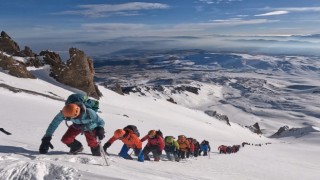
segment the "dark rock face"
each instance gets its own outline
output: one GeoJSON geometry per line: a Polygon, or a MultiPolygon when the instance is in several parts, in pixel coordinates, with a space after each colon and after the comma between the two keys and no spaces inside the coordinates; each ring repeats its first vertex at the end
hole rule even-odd
{"type": "Polygon", "coordinates": [[[201,89],[197,87],[187,86],[181,85],[183,86],[177,87],[173,90],[172,89],[172,93],[180,92],[179,93],[186,91],[193,93],[198,95],[199,93],[197,92],[201,89]]]}
{"type": "Polygon", "coordinates": [[[57,68],[58,65],[59,67],[62,63],[62,61],[59,55],[60,54],[54,53],[56,52],[45,50],[47,51],[42,51],[40,52],[40,56],[44,56],[43,59],[44,63],[49,65],[53,68],[57,68]]]}
{"type": "Polygon", "coordinates": [[[21,51],[17,52],[13,54],[14,56],[27,57],[35,57],[36,55],[36,54],[32,52],[31,48],[27,46],[25,46],[25,49],[21,51]]]}
{"type": "Polygon", "coordinates": [[[269,137],[272,138],[279,136],[285,131],[286,131],[290,129],[289,126],[282,126],[284,127],[280,127],[278,131],[274,134],[271,136],[269,137]]]}
{"type": "Polygon", "coordinates": [[[20,50],[19,45],[13,40],[11,38],[8,34],[3,31],[1,32],[0,41],[0,51],[6,52],[6,53],[10,55],[22,57],[26,57],[27,62],[23,63],[20,62],[21,66],[25,65],[26,66],[31,66],[38,67],[43,66],[43,63],[38,59],[36,54],[32,52],[31,48],[27,46],[25,46],[25,49],[21,51],[20,50]]]}
{"type": "Polygon", "coordinates": [[[20,51],[20,48],[16,42],[11,39],[11,38],[6,32],[2,31],[1,33],[0,40],[0,51],[6,52],[7,53],[11,55],[12,55],[20,51]]]}
{"type": "Polygon", "coordinates": [[[262,134],[262,132],[258,123],[253,124],[255,125],[249,126],[244,126],[248,128],[253,132],[257,134],[262,134]]]}
{"type": "Polygon", "coordinates": [[[176,103],[172,97],[171,96],[168,100],[167,98],[167,101],[172,103],[177,104],[177,101],[176,103]]]}
{"type": "Polygon", "coordinates": [[[21,78],[30,78],[35,79],[35,76],[34,76],[27,70],[25,65],[24,64],[2,54],[0,54],[0,67],[7,71],[10,75],[21,78]]]}
{"type": "Polygon", "coordinates": [[[44,56],[44,62],[51,66],[51,71],[50,75],[58,81],[62,83],[81,90],[87,93],[87,95],[95,98],[99,99],[102,95],[98,88],[95,84],[94,79],[95,70],[94,69],[92,60],[87,57],[84,52],[75,48],[69,48],[70,59],[66,63],[66,64],[62,62],[60,56],[53,52],[47,51],[43,51],[39,54],[44,56]]]}
{"type": "Polygon", "coordinates": [[[113,84],[109,85],[108,83],[104,82],[103,85],[104,86],[109,89],[121,95],[124,95],[124,93],[123,93],[121,85],[118,83],[113,84]]]}
{"type": "Polygon", "coordinates": [[[205,113],[210,116],[213,117],[217,118],[218,120],[225,121],[227,125],[231,126],[230,121],[229,123],[229,119],[227,115],[223,115],[218,113],[215,111],[210,110],[206,110],[205,113]]]}

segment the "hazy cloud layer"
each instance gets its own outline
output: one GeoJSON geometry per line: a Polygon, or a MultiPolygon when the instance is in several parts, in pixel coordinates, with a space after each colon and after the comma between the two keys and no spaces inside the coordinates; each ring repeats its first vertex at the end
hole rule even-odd
{"type": "Polygon", "coordinates": [[[76,6],[80,9],[76,10],[65,11],[56,13],[54,14],[63,15],[81,15],[91,17],[104,17],[118,15],[130,16],[131,15],[139,15],[139,11],[143,10],[160,9],[166,9],[170,7],[170,6],[165,4],[159,3],[154,3],[134,2],[130,2],[132,3],[116,4],[100,4],[82,5],[76,6]]]}

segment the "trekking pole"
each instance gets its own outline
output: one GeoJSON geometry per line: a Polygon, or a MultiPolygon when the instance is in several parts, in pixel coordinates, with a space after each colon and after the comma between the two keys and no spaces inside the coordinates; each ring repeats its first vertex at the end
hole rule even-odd
{"type": "Polygon", "coordinates": [[[101,144],[101,140],[98,140],[99,145],[101,154],[105,161],[107,166],[111,166],[110,165],[109,159],[106,157],[106,154],[104,150],[103,149],[102,145],[101,144]]]}
{"type": "Polygon", "coordinates": [[[133,154],[134,150],[132,150],[132,153],[131,151],[130,156],[133,154]]]}
{"type": "Polygon", "coordinates": [[[2,128],[0,128],[0,131],[7,135],[11,135],[11,133],[7,131],[2,128]]]}

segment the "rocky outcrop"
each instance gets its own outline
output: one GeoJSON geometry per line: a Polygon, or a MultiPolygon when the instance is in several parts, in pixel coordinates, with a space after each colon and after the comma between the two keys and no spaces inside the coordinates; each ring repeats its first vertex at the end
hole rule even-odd
{"type": "Polygon", "coordinates": [[[110,85],[107,83],[105,81],[103,85],[107,88],[121,95],[124,95],[124,93],[123,93],[121,85],[118,83],[113,84],[115,85],[110,85]]]}
{"type": "Polygon", "coordinates": [[[26,46],[25,45],[25,49],[15,54],[15,56],[26,57],[27,61],[25,65],[28,66],[35,67],[37,68],[44,65],[43,62],[42,62],[38,59],[37,54],[33,53],[33,52],[30,47],[26,46]]]}
{"type": "Polygon", "coordinates": [[[6,32],[2,31],[1,33],[0,40],[0,51],[4,52],[10,55],[22,57],[26,57],[25,58],[26,61],[24,63],[20,62],[21,66],[25,65],[26,66],[31,66],[38,67],[43,66],[43,63],[38,59],[36,54],[32,52],[31,48],[27,46],[25,46],[24,50],[20,51],[19,45],[13,40],[11,38],[6,32]]]}
{"type": "Polygon", "coordinates": [[[17,52],[13,54],[14,56],[27,57],[36,57],[36,56],[35,52],[34,54],[30,47],[26,46],[25,45],[25,49],[21,51],[17,52]]]}
{"type": "Polygon", "coordinates": [[[249,126],[244,126],[253,132],[254,133],[258,134],[262,134],[262,132],[258,123],[253,124],[255,125],[249,126]]]}
{"type": "Polygon", "coordinates": [[[30,78],[35,79],[36,77],[31,74],[26,68],[26,66],[22,63],[13,59],[13,58],[7,56],[3,54],[0,54],[0,66],[3,70],[7,71],[7,73],[13,76],[21,78],[30,78]]]}
{"type": "Polygon", "coordinates": [[[215,111],[210,110],[206,110],[205,113],[210,116],[213,117],[217,118],[218,120],[225,121],[227,125],[231,126],[230,121],[229,123],[229,119],[227,115],[223,115],[218,113],[215,111]]]}
{"type": "Polygon", "coordinates": [[[274,134],[271,136],[269,137],[272,138],[280,136],[283,132],[284,132],[290,129],[289,126],[282,126],[284,127],[280,127],[278,131],[274,134]]]}
{"type": "Polygon", "coordinates": [[[197,95],[199,94],[198,90],[199,92],[200,88],[191,86],[180,85],[182,86],[174,87],[176,88],[172,90],[172,93],[178,93],[176,92],[180,93],[185,91],[193,93],[197,95]]]}
{"type": "MultiPolygon", "coordinates": [[[[200,88],[198,87],[189,86],[185,85],[173,86],[153,85],[149,85],[151,86],[129,86],[121,87],[122,91],[122,93],[127,94],[134,93],[138,93],[143,96],[147,96],[146,95],[145,93],[147,92],[151,93],[151,91],[155,92],[164,93],[165,89],[167,89],[169,90],[171,94],[181,94],[187,92],[189,92],[198,95],[200,90],[200,88]]],[[[116,89],[112,86],[105,86],[109,89],[114,91],[116,89]]]]}
{"type": "Polygon", "coordinates": [[[85,55],[83,51],[75,48],[69,48],[70,59],[65,63],[63,63],[59,55],[53,52],[49,51],[43,51],[39,54],[44,56],[44,63],[51,65],[51,71],[50,75],[54,78],[59,82],[81,90],[87,93],[87,95],[95,98],[99,99],[102,95],[98,88],[95,84],[94,79],[95,70],[94,69],[92,60],[85,55]]]}
{"type": "Polygon", "coordinates": [[[45,64],[47,64],[51,66],[51,68],[57,69],[58,68],[62,65],[63,65],[63,63],[60,57],[60,55],[52,51],[46,50],[47,51],[42,51],[40,52],[40,56],[43,56],[43,60],[45,64]]]}
{"type": "Polygon", "coordinates": [[[1,33],[0,40],[0,51],[6,52],[7,53],[11,55],[12,55],[19,52],[20,50],[20,48],[16,42],[11,39],[11,38],[6,32],[2,31],[1,33]]]}
{"type": "Polygon", "coordinates": [[[7,53],[5,54],[1,54],[0,59],[0,66],[10,74],[17,77],[30,78],[35,78],[26,68],[26,66],[30,66],[39,67],[44,65],[42,64],[47,64],[51,67],[50,71],[50,75],[54,78],[59,82],[81,90],[87,93],[87,95],[95,98],[99,99],[102,95],[97,86],[95,85],[94,78],[95,71],[93,65],[93,61],[86,56],[83,51],[73,48],[69,48],[70,59],[65,63],[61,60],[60,55],[56,53],[51,51],[41,51],[39,56],[43,56],[43,62],[38,59],[38,55],[32,52],[31,48],[25,46],[24,50],[20,51],[18,44],[14,41],[11,38],[8,34],[3,31],[2,30],[0,40],[0,51],[7,53]],[[24,57],[24,61],[18,61],[6,55],[6,54],[10,55],[15,56],[24,57]]]}
{"type": "Polygon", "coordinates": [[[167,101],[173,103],[173,104],[177,104],[177,101],[176,103],[172,97],[171,96],[168,100],[167,98],[167,101]]]}

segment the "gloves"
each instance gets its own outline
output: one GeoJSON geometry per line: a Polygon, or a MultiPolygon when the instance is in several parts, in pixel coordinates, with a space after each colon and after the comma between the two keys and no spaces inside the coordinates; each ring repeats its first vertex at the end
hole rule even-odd
{"type": "Polygon", "coordinates": [[[48,151],[50,146],[51,150],[52,149],[54,148],[50,141],[51,141],[52,138],[50,137],[43,137],[42,140],[42,142],[39,149],[39,153],[42,154],[46,154],[48,151]]]}
{"type": "Polygon", "coordinates": [[[107,147],[108,149],[111,145],[112,144],[108,142],[104,144],[103,149],[106,153],[107,149],[107,147]]]}
{"type": "Polygon", "coordinates": [[[104,128],[100,126],[97,126],[95,129],[95,136],[98,137],[99,140],[101,140],[105,137],[104,133],[105,134],[104,128]]]}

